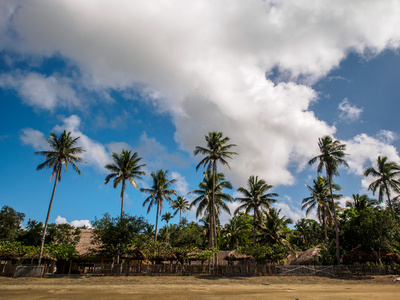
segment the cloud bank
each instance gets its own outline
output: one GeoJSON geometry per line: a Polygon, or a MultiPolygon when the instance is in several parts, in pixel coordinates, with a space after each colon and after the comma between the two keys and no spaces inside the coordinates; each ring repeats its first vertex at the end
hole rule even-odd
{"type": "MultiPolygon", "coordinates": [[[[375,55],[386,49],[397,49],[400,44],[400,5],[395,1],[295,1],[242,1],[238,0],[204,1],[102,1],[50,1],[5,1],[1,4],[0,41],[4,48],[25,55],[40,57],[62,56],[79,69],[79,83],[89,90],[107,94],[110,89],[121,91],[138,90],[145,101],[151,101],[159,111],[169,113],[176,127],[175,139],[183,150],[191,152],[195,146],[204,144],[203,135],[209,131],[222,131],[236,144],[239,155],[232,162],[230,176],[235,185],[242,185],[250,175],[258,175],[272,184],[293,184],[295,180],[290,168],[301,170],[307,161],[317,150],[317,138],[335,132],[335,128],[316,118],[309,106],[319,98],[311,85],[337,67],[342,59],[351,51],[366,55],[375,55]]],[[[14,74],[2,76],[1,86],[16,89],[28,103],[49,110],[62,105],[76,106],[81,105],[70,88],[72,83],[54,75],[47,76],[31,73],[19,77],[14,74]],[[46,99],[37,98],[38,89],[50,91],[46,99]],[[36,80],[38,86],[32,87],[31,81],[36,80]]],[[[85,158],[96,166],[107,160],[102,146],[82,136],[82,143],[94,151],[85,158]]],[[[70,128],[79,134],[74,120],[70,120],[70,128]]],[[[361,135],[355,145],[363,140],[361,135]]],[[[369,143],[368,137],[364,137],[364,142],[369,143]]]]}

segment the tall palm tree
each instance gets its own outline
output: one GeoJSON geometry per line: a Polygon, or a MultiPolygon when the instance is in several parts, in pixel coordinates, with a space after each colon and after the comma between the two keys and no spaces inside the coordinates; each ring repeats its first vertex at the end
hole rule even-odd
{"type": "Polygon", "coordinates": [[[268,184],[262,179],[258,180],[258,176],[250,176],[247,183],[248,189],[241,187],[236,190],[245,196],[243,197],[234,199],[240,201],[241,205],[234,211],[236,215],[240,210],[244,209],[247,215],[252,209],[253,213],[254,228],[253,231],[253,247],[256,243],[256,230],[257,222],[261,227],[262,221],[262,211],[267,211],[271,208],[271,204],[276,202],[277,200],[271,197],[278,197],[278,194],[274,193],[268,193],[266,192],[274,186],[268,184]]]}
{"type": "Polygon", "coordinates": [[[112,179],[114,179],[114,189],[122,182],[122,186],[120,195],[121,199],[121,220],[123,216],[123,212],[124,196],[126,185],[126,180],[128,180],[135,188],[139,190],[139,188],[135,180],[136,179],[142,179],[141,175],[145,175],[145,172],[140,170],[147,165],[143,164],[138,164],[142,158],[138,156],[137,152],[131,154],[131,152],[123,149],[121,154],[112,153],[112,158],[114,163],[105,165],[106,169],[111,172],[105,179],[104,183],[107,184],[112,179]]]}
{"type": "MultiPolygon", "coordinates": [[[[333,222],[333,210],[329,200],[330,193],[328,180],[324,176],[318,175],[317,179],[313,178],[313,184],[311,187],[306,184],[306,185],[310,192],[310,197],[304,198],[302,201],[302,210],[306,209],[306,215],[308,215],[312,210],[317,209],[317,216],[324,229],[325,244],[328,250],[327,225],[333,222]]],[[[337,183],[331,183],[332,190],[337,191],[342,189],[337,183]]],[[[338,199],[343,196],[339,194],[332,194],[334,199],[338,199]]]]}
{"type": "Polygon", "coordinates": [[[373,194],[379,189],[379,195],[378,199],[380,204],[382,202],[385,195],[386,195],[388,204],[391,210],[392,215],[393,219],[395,216],[392,205],[391,196],[391,192],[392,190],[398,193],[400,192],[400,182],[398,179],[400,175],[400,167],[397,163],[393,162],[387,162],[388,158],[385,156],[382,157],[378,156],[377,163],[378,169],[376,170],[372,167],[367,168],[364,172],[364,174],[367,178],[370,175],[375,178],[377,178],[377,180],[371,183],[367,189],[372,190],[373,194]]]}
{"type": "Polygon", "coordinates": [[[154,240],[157,241],[158,225],[158,217],[162,210],[164,199],[169,200],[167,201],[172,202],[170,195],[176,195],[176,191],[170,188],[172,184],[173,184],[178,180],[174,179],[170,180],[168,178],[168,170],[165,171],[161,169],[156,172],[151,172],[151,177],[153,181],[152,187],[149,189],[142,188],[141,191],[151,195],[142,203],[144,208],[148,203],[148,208],[147,213],[149,213],[154,203],[157,207],[156,219],[155,236],[154,240]]]}
{"type": "Polygon", "coordinates": [[[173,217],[171,213],[169,212],[168,212],[163,215],[162,215],[161,219],[162,221],[166,221],[167,225],[166,223],[166,242],[168,245],[169,241],[168,231],[169,227],[169,222],[173,217]]]}
{"type": "Polygon", "coordinates": [[[75,146],[79,138],[71,138],[71,132],[66,133],[65,129],[62,134],[58,137],[55,133],[51,133],[47,141],[51,150],[49,151],[39,151],[34,153],[36,154],[45,156],[45,162],[38,165],[37,170],[41,170],[45,168],[52,169],[51,180],[56,176],[52,194],[49,206],[45,224],[40,247],[38,263],[40,266],[44,245],[47,227],[53,201],[57,184],[57,182],[61,181],[61,175],[63,164],[65,168],[66,173],[69,163],[78,174],[82,174],[76,164],[84,161],[78,156],[78,155],[85,151],[83,148],[75,146]]]}
{"type": "Polygon", "coordinates": [[[213,236],[216,240],[216,233],[214,230],[218,222],[218,217],[222,210],[223,210],[230,214],[230,210],[228,206],[225,202],[231,202],[232,198],[230,195],[223,192],[224,189],[232,189],[232,185],[229,181],[225,181],[225,176],[221,173],[217,173],[215,180],[214,178],[212,172],[205,173],[203,180],[199,185],[199,189],[197,190],[190,191],[189,194],[195,194],[199,196],[192,201],[190,207],[197,206],[196,214],[196,218],[202,215],[209,216],[210,221],[209,223],[210,227],[209,234],[210,234],[209,241],[209,247],[216,246],[213,242],[213,236]],[[216,213],[212,219],[212,212],[216,213]],[[215,198],[213,203],[212,199],[213,194],[215,198]]]}
{"type": "Polygon", "coordinates": [[[346,201],[346,207],[356,209],[354,210],[360,211],[364,209],[370,208],[374,208],[378,205],[378,201],[374,199],[370,199],[366,194],[360,195],[358,194],[354,194],[352,195],[353,201],[346,201]]]}
{"type": "Polygon", "coordinates": [[[207,170],[212,172],[213,176],[213,184],[211,202],[212,202],[211,209],[211,214],[213,226],[213,244],[216,248],[217,245],[216,234],[215,209],[214,211],[215,203],[215,199],[214,190],[215,182],[217,171],[217,162],[230,168],[229,164],[227,161],[228,158],[231,159],[233,155],[237,155],[237,153],[229,150],[237,145],[233,144],[228,144],[230,137],[223,137],[223,132],[209,132],[205,137],[207,143],[206,147],[197,146],[194,151],[194,155],[201,154],[205,156],[196,167],[196,170],[198,170],[200,166],[204,166],[207,170]]]}
{"type": "Polygon", "coordinates": [[[319,139],[318,145],[320,150],[321,154],[311,159],[308,163],[311,165],[318,161],[317,173],[321,173],[325,168],[327,180],[328,179],[331,198],[331,205],[332,205],[335,224],[336,240],[336,254],[337,264],[340,264],[339,241],[339,232],[337,216],[332,189],[332,182],[333,176],[339,176],[338,167],[342,165],[349,167],[344,158],[347,154],[344,152],[346,148],[346,144],[342,144],[337,140],[333,141],[330,136],[326,136],[319,139]]]}
{"type": "Polygon", "coordinates": [[[182,212],[186,214],[187,214],[187,211],[190,207],[189,201],[185,198],[181,196],[177,196],[177,199],[172,202],[171,208],[175,210],[174,215],[175,216],[179,211],[179,225],[182,225],[182,219],[181,214],[182,212]]]}

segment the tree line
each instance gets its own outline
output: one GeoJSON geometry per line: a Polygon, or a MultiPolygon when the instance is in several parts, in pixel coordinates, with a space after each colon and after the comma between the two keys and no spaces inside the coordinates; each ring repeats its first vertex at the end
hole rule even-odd
{"type": "MultiPolygon", "coordinates": [[[[283,215],[272,206],[279,194],[269,192],[274,187],[254,174],[250,176],[245,187],[239,187],[237,191],[240,196],[235,199],[225,191],[232,189],[232,185],[218,169],[218,165],[224,165],[230,168],[228,161],[238,154],[233,151],[235,144],[229,144],[230,139],[219,132],[211,132],[205,136],[206,147],[196,146],[194,154],[203,156],[196,169],[204,168],[203,179],[197,189],[189,192],[197,197],[190,203],[183,195],[178,195],[171,187],[177,179],[169,179],[167,170],[151,171],[152,187],[140,189],[136,181],[144,176],[142,159],[138,154],[124,149],[119,153],[112,153],[112,162],[104,167],[110,172],[105,179],[105,185],[113,180],[114,189],[121,185],[121,213],[119,218],[113,218],[108,214],[93,221],[95,236],[104,246],[107,253],[119,258],[130,246],[153,247],[161,243],[165,249],[181,248],[189,245],[215,253],[220,249],[235,249],[240,252],[250,254],[260,260],[280,261],[290,252],[307,249],[319,245],[323,246],[323,260],[327,263],[340,263],[341,255],[349,253],[357,247],[376,253],[376,261],[382,262],[382,253],[399,251],[399,198],[400,186],[399,178],[400,166],[384,157],[377,157],[377,169],[370,167],[365,170],[364,175],[376,178],[369,187],[373,194],[378,193],[378,200],[369,199],[367,195],[353,195],[353,201],[346,203],[346,208],[341,208],[337,201],[344,196],[338,193],[342,188],[333,181],[335,176],[339,176],[338,167],[347,165],[345,158],[346,146],[328,136],[318,139],[320,153],[309,161],[310,166],[317,163],[317,178],[313,178],[313,185],[307,186],[311,196],[302,199],[302,209],[306,210],[306,215],[315,210],[319,222],[312,219],[300,219],[294,225],[292,220],[283,215]],[[156,207],[156,222],[155,227],[142,218],[123,213],[124,195],[128,182],[137,189],[149,195],[142,204],[150,212],[152,207],[156,207]],[[227,203],[237,200],[240,204],[227,224],[221,225],[219,218],[222,211],[230,212],[227,203]],[[196,216],[200,222],[188,222],[181,214],[196,206],[196,216]],[[162,214],[163,205],[166,200],[175,212],[162,214]],[[170,220],[179,212],[179,224],[169,224],[170,220]],[[162,229],[158,228],[159,215],[167,223],[162,229]],[[385,199],[387,203],[387,208],[379,206],[385,199]]],[[[45,241],[49,239],[48,222],[57,184],[61,180],[62,168],[65,173],[69,165],[80,174],[77,164],[83,161],[79,156],[85,150],[76,145],[79,137],[73,138],[65,131],[59,136],[51,132],[48,142],[51,150],[34,152],[45,157],[45,162],[38,166],[37,171],[46,168],[52,169],[51,179],[56,177],[45,223],[41,230],[35,230],[41,233],[39,256],[39,264],[43,253],[45,241]]],[[[20,240],[27,245],[33,243],[23,238],[23,234],[12,235],[3,233],[2,241],[20,240]]],[[[29,220],[28,227],[22,233],[31,231],[41,223],[29,220]]],[[[5,216],[10,208],[3,206],[5,216]]],[[[214,263],[218,263],[215,254],[214,263]]]]}

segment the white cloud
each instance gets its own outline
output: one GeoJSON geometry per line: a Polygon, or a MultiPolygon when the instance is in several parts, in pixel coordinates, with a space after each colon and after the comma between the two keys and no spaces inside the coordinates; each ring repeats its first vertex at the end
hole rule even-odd
{"type": "MultiPolygon", "coordinates": [[[[170,113],[176,128],[175,138],[183,149],[191,153],[196,146],[204,143],[203,135],[212,130],[221,131],[239,145],[237,151],[240,155],[234,158],[229,176],[235,185],[242,185],[250,175],[258,175],[272,184],[294,184],[294,178],[288,168],[294,166],[301,169],[313,153],[317,152],[317,138],[336,131],[318,118],[308,109],[317,96],[314,90],[307,85],[328,74],[350,52],[377,54],[381,51],[399,47],[400,35],[400,6],[394,1],[298,1],[294,0],[262,1],[218,1],[194,0],[189,2],[175,1],[57,1],[17,2],[20,8],[12,13],[4,13],[8,20],[5,24],[16,32],[14,37],[2,33],[3,46],[29,55],[50,56],[56,53],[76,64],[80,71],[82,84],[92,91],[125,90],[137,87],[158,110],[170,113]],[[276,67],[281,82],[277,84],[264,76],[276,67]]],[[[32,105],[47,107],[61,104],[55,98],[73,99],[66,89],[59,95],[58,90],[67,87],[69,82],[58,85],[46,77],[35,76],[40,87],[51,95],[42,102],[34,88],[27,88],[26,98],[33,99],[32,105]],[[57,85],[57,94],[51,93],[57,85]]],[[[88,148],[96,148],[99,155],[105,150],[86,140],[88,148]]],[[[100,158],[92,164],[104,164],[105,158],[100,158]]],[[[157,146],[146,136],[144,142],[157,146]]]]}
{"type": "Polygon", "coordinates": [[[72,116],[63,119],[63,124],[55,126],[54,130],[61,133],[64,129],[71,132],[72,137],[79,137],[78,144],[80,146],[86,151],[81,156],[85,162],[86,162],[90,165],[95,167],[99,170],[105,172],[104,166],[111,162],[111,154],[107,152],[106,148],[100,143],[90,138],[81,131],[80,132],[81,119],[76,115],[70,115],[72,116]]]}
{"type": "Polygon", "coordinates": [[[372,165],[376,165],[376,161],[378,156],[387,156],[390,161],[394,161],[400,164],[400,158],[398,154],[397,149],[392,145],[388,144],[384,142],[379,139],[369,136],[366,134],[360,134],[349,140],[343,142],[346,146],[346,153],[350,154],[346,158],[347,164],[348,162],[350,168],[350,172],[354,173],[358,175],[362,176],[365,168],[372,165]]]}
{"type": "Polygon", "coordinates": [[[354,105],[351,105],[348,99],[346,98],[339,104],[338,108],[341,112],[340,111],[339,117],[343,122],[349,123],[357,121],[360,117],[363,110],[362,108],[359,108],[354,105]]]}
{"type": "MultiPolygon", "coordinates": [[[[298,208],[292,205],[292,201],[290,197],[289,196],[285,196],[285,200],[281,201],[281,200],[277,201],[273,206],[278,210],[281,209],[280,217],[281,216],[285,216],[288,218],[292,219],[294,225],[298,220],[302,218],[306,218],[305,212],[298,208]]],[[[311,216],[306,216],[309,217],[311,216]]]]}
{"type": "Polygon", "coordinates": [[[73,220],[75,221],[71,221],[71,225],[76,228],[86,226],[88,228],[92,228],[91,224],[89,220],[73,220]]]}
{"type": "Polygon", "coordinates": [[[59,214],[58,216],[55,220],[55,223],[58,224],[69,224],[74,227],[77,228],[77,227],[81,227],[85,226],[89,228],[93,228],[92,227],[89,220],[74,220],[70,222],[72,223],[68,223],[66,218],[62,217],[59,214]]]}
{"type": "Polygon", "coordinates": [[[77,97],[75,91],[71,86],[72,80],[68,78],[53,75],[46,78],[44,75],[32,72],[25,75],[18,74],[16,75],[4,74],[0,76],[0,87],[5,88],[12,88],[18,91],[19,96],[29,105],[52,111],[58,106],[65,107],[80,107],[80,101],[77,97]]]}
{"type": "Polygon", "coordinates": [[[171,173],[171,178],[176,179],[177,179],[177,181],[174,185],[178,195],[180,196],[184,196],[188,193],[189,189],[189,185],[187,181],[186,182],[186,178],[179,173],[174,171],[172,172],[171,173]]]}
{"type": "Polygon", "coordinates": [[[24,128],[26,129],[22,129],[22,134],[21,132],[20,138],[23,143],[27,145],[31,145],[35,150],[40,151],[44,150],[48,148],[48,143],[43,133],[39,131],[29,128],[24,128]]]}
{"type": "Polygon", "coordinates": [[[68,223],[66,219],[67,218],[61,217],[59,214],[58,217],[55,219],[55,223],[58,224],[68,224],[68,223]]]}

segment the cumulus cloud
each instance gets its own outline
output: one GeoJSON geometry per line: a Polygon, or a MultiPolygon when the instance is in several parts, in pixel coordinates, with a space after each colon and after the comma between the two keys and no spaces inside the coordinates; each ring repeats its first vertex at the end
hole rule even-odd
{"type": "Polygon", "coordinates": [[[58,217],[55,219],[55,223],[58,224],[68,224],[68,223],[66,219],[67,218],[61,217],[59,214],[58,217]]]}
{"type": "Polygon", "coordinates": [[[100,170],[105,172],[104,166],[111,162],[111,156],[106,149],[102,144],[90,138],[81,131],[80,132],[81,119],[76,115],[70,115],[72,116],[63,119],[63,124],[54,126],[54,130],[61,133],[64,129],[70,132],[73,137],[79,137],[78,143],[86,152],[82,153],[81,157],[82,157],[84,161],[100,170]]]}
{"type": "MultiPolygon", "coordinates": [[[[346,144],[346,153],[350,154],[346,158],[348,165],[349,163],[350,171],[358,175],[362,176],[364,170],[367,166],[376,165],[376,161],[378,156],[387,156],[390,161],[394,161],[400,164],[400,158],[398,154],[397,150],[394,146],[380,140],[381,132],[377,138],[369,136],[366,134],[361,134],[356,136],[350,140],[345,141],[342,143],[346,144]]],[[[392,134],[388,134],[391,136],[392,134]]]]}
{"type": "MultiPolygon", "coordinates": [[[[56,53],[75,63],[80,71],[82,84],[95,91],[136,89],[159,110],[170,114],[176,127],[175,139],[183,149],[191,153],[196,145],[204,144],[203,135],[212,130],[222,131],[236,143],[238,155],[232,162],[231,179],[236,186],[244,183],[250,174],[258,175],[272,184],[294,184],[294,177],[288,169],[294,166],[301,170],[312,153],[316,152],[317,138],[336,131],[318,118],[309,110],[311,102],[319,100],[310,85],[339,65],[340,61],[350,52],[377,54],[385,49],[399,48],[400,34],[400,7],[396,2],[368,1],[361,2],[341,1],[220,1],[144,1],[123,2],[123,10],[119,1],[28,1],[15,1],[19,9],[7,14],[7,26],[15,30],[15,35],[2,34],[3,47],[31,55],[50,56],[56,53]],[[278,71],[279,83],[266,76],[274,69],[278,71]]],[[[48,77],[36,76],[43,89],[51,91],[54,85],[48,77]]],[[[61,105],[50,99],[42,104],[38,98],[34,105],[61,105]]],[[[145,142],[152,143],[151,138],[144,137],[145,142]]],[[[28,88],[30,99],[35,94],[28,88]]],[[[100,155],[103,149],[97,148],[100,155]]]]}
{"type": "Polygon", "coordinates": [[[172,173],[171,171],[171,178],[176,179],[177,179],[177,181],[174,185],[178,195],[181,196],[182,196],[186,195],[189,191],[189,185],[184,176],[177,172],[173,171],[172,173]]]}
{"type": "Polygon", "coordinates": [[[0,87],[5,88],[12,88],[18,91],[19,95],[24,102],[32,106],[42,108],[42,109],[53,110],[57,107],[73,107],[80,106],[80,101],[77,97],[75,91],[71,86],[72,80],[68,78],[55,76],[54,75],[46,77],[44,75],[33,72],[25,75],[18,74],[16,75],[4,74],[0,76],[0,87]]]}
{"type": "Polygon", "coordinates": [[[71,221],[71,225],[76,228],[86,226],[84,227],[91,228],[92,228],[92,226],[89,220],[73,220],[75,221],[71,221]]]}
{"type": "Polygon", "coordinates": [[[88,228],[92,228],[91,224],[89,220],[74,220],[70,222],[72,223],[67,222],[67,219],[58,215],[59,216],[55,219],[55,223],[58,224],[69,224],[74,227],[76,228],[85,226],[88,228]]]}
{"type": "Polygon", "coordinates": [[[347,123],[349,123],[357,121],[360,117],[363,110],[362,108],[359,108],[354,105],[351,105],[351,104],[347,98],[346,98],[339,104],[338,109],[340,110],[339,119],[347,123]]]}
{"type": "Polygon", "coordinates": [[[40,131],[29,128],[25,128],[24,130],[23,128],[20,137],[21,140],[24,144],[32,146],[35,150],[41,151],[46,149],[48,147],[48,143],[46,139],[44,134],[40,131]]]}

